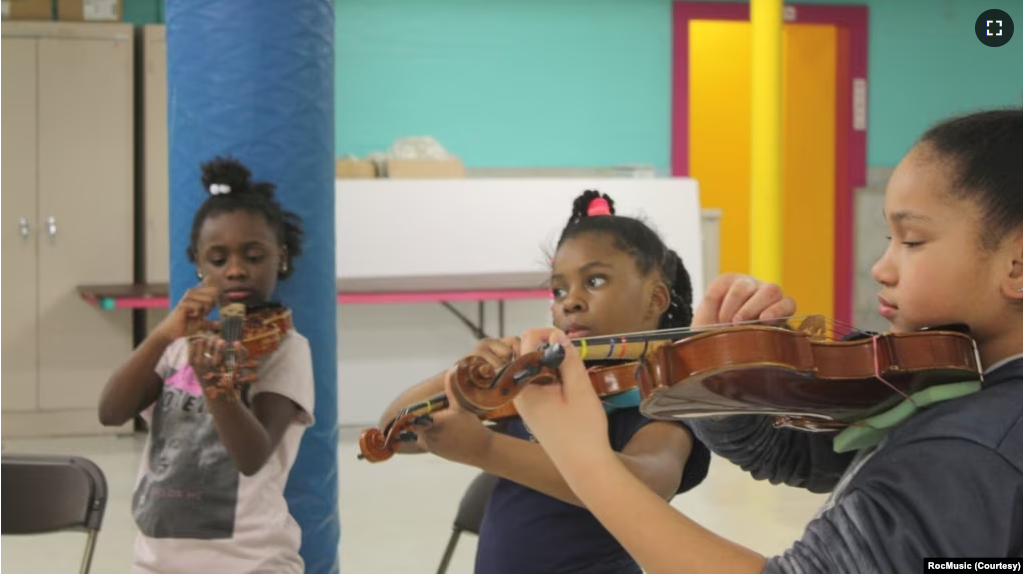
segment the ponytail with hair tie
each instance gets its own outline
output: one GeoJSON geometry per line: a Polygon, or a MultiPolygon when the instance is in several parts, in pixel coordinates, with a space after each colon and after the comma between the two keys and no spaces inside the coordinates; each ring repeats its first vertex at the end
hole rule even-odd
{"type": "Polygon", "coordinates": [[[659,273],[670,292],[670,305],[662,316],[659,328],[682,328],[690,326],[693,314],[692,306],[693,292],[690,276],[678,254],[668,248],[654,230],[638,219],[616,215],[613,200],[607,195],[595,190],[587,190],[574,201],[572,214],[557,244],[559,248],[565,241],[585,233],[601,234],[613,238],[615,247],[630,255],[635,261],[639,271],[645,275],[652,272],[659,273]]]}

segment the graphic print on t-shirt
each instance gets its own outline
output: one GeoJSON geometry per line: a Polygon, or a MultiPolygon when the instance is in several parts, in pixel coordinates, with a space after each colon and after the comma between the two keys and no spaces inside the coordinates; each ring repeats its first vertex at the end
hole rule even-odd
{"type": "Polygon", "coordinates": [[[151,538],[225,539],[233,536],[239,485],[239,475],[217,433],[212,416],[208,412],[205,398],[191,366],[187,365],[167,377],[160,397],[154,406],[148,467],[133,496],[133,514],[141,533],[151,538]]]}

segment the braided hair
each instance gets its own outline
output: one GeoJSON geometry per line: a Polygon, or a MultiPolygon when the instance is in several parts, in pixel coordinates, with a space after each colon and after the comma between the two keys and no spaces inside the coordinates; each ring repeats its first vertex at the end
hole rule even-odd
{"type": "Polygon", "coordinates": [[[268,224],[273,229],[279,245],[287,251],[288,263],[278,274],[281,279],[287,278],[295,271],[293,262],[302,252],[302,241],[304,234],[300,217],[284,209],[274,197],[276,186],[270,182],[253,182],[251,171],[237,159],[218,156],[212,160],[202,164],[202,185],[211,194],[195,213],[187,254],[190,261],[196,263],[198,256],[198,239],[202,226],[207,218],[215,215],[243,210],[251,214],[263,216],[268,224]]]}
{"type": "Polygon", "coordinates": [[[922,137],[923,151],[946,166],[952,195],[957,199],[972,200],[981,210],[982,246],[989,250],[995,248],[1009,234],[1023,228],[1023,167],[1019,166],[1023,154],[1023,109],[1012,108],[978,112],[946,120],[930,128],[922,137]]]}
{"type": "Polygon", "coordinates": [[[660,320],[659,329],[685,328],[690,325],[693,315],[692,303],[693,291],[690,276],[678,254],[667,247],[655,231],[638,219],[615,215],[613,199],[597,191],[587,190],[574,201],[572,214],[557,243],[559,249],[565,241],[583,234],[592,233],[607,235],[613,239],[615,247],[632,256],[640,272],[645,276],[656,270],[670,290],[670,305],[660,320]],[[591,216],[591,207],[596,211],[591,216]]]}

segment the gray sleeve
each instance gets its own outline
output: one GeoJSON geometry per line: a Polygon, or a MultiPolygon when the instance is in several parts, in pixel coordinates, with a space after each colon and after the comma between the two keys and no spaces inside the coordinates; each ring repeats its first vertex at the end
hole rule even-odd
{"type": "Polygon", "coordinates": [[[695,435],[715,453],[735,463],[758,480],[767,480],[773,484],[782,484],[803,488],[815,493],[826,493],[832,490],[853,459],[855,452],[836,454],[833,450],[833,433],[814,433],[788,429],[777,429],[772,427],[773,417],[757,415],[737,415],[728,417],[691,419],[687,422],[695,435]]]}
{"type": "Polygon", "coordinates": [[[923,558],[984,557],[1023,557],[1023,474],[996,452],[965,440],[944,439],[899,446],[894,450],[882,449],[866,464],[837,504],[808,525],[803,537],[782,555],[770,559],[763,572],[770,574],[819,574],[920,572],[923,558]]]}

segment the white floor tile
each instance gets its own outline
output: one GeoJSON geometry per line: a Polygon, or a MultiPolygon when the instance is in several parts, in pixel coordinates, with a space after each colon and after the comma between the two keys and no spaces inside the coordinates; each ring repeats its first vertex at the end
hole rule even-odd
{"type": "MultiPolygon", "coordinates": [[[[465,488],[479,471],[426,455],[407,456],[376,464],[356,460],[357,446],[352,432],[343,432],[339,453],[341,540],[341,574],[414,574],[435,572],[451,532],[451,523],[465,488]]],[[[727,462],[715,458],[708,480],[694,491],[676,499],[672,504],[708,528],[764,554],[775,554],[788,547],[826,497],[787,487],[775,487],[752,479],[727,462]]],[[[93,572],[114,574],[128,572],[135,529],[130,512],[131,495],[144,440],[142,436],[3,441],[4,451],[84,455],[97,463],[106,473],[111,497],[93,563],[93,572]]],[[[84,547],[85,535],[72,533],[29,537],[3,537],[2,570],[7,573],[40,574],[76,572],[84,547]]],[[[449,570],[450,574],[471,574],[476,544],[474,536],[462,536],[449,570]]]]}

